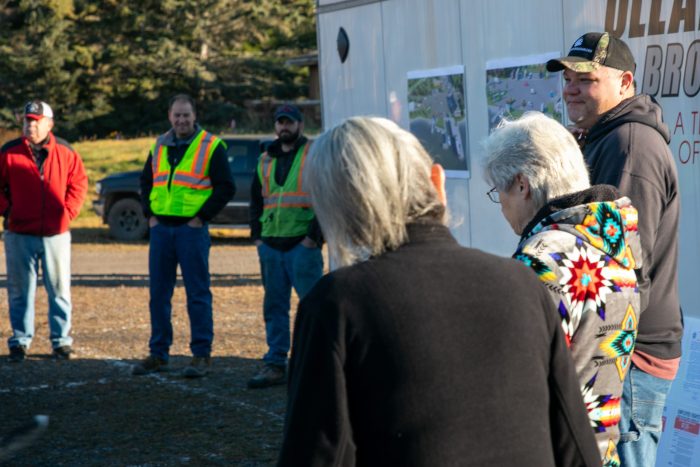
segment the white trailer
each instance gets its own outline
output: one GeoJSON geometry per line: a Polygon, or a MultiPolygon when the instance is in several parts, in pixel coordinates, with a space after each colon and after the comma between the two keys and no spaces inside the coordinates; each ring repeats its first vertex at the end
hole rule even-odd
{"type": "Polygon", "coordinates": [[[513,252],[517,240],[502,217],[498,207],[488,201],[480,163],[483,155],[482,144],[489,131],[486,86],[487,63],[504,59],[517,63],[520,58],[565,53],[577,37],[586,32],[608,30],[623,38],[631,47],[637,62],[636,82],[641,91],[654,95],[664,108],[665,120],[672,132],[671,148],[677,163],[682,200],[680,271],[680,293],[685,315],[700,317],[700,296],[697,292],[700,262],[700,80],[700,0],[319,0],[317,8],[323,125],[327,128],[352,115],[377,115],[396,119],[404,128],[409,128],[407,85],[409,74],[417,70],[463,67],[466,107],[466,149],[469,171],[459,178],[447,175],[448,200],[453,220],[452,231],[462,244],[507,256],[513,252]],[[349,46],[345,63],[340,60],[337,44],[341,27],[346,33],[349,46]]]}
{"type": "MultiPolygon", "coordinates": [[[[679,280],[680,296],[684,315],[694,324],[700,319],[699,268],[700,264],[700,66],[700,0],[317,0],[320,81],[323,125],[327,128],[352,115],[377,115],[393,119],[409,130],[409,81],[423,70],[462,69],[466,135],[463,144],[469,170],[447,174],[447,191],[453,233],[461,244],[509,257],[518,242],[497,207],[487,199],[481,161],[483,154],[482,143],[488,134],[490,125],[487,86],[502,81],[498,77],[487,80],[487,71],[495,63],[529,63],[528,58],[564,54],[578,37],[588,31],[608,31],[622,38],[629,44],[637,63],[635,78],[639,91],[653,95],[664,107],[664,118],[672,133],[671,147],[678,169],[682,206],[680,236],[679,280]]],[[[685,360],[695,367],[695,415],[700,418],[700,334],[689,336],[697,353],[688,352],[690,344],[684,345],[685,360]]],[[[687,384],[686,377],[680,372],[675,387],[687,384]]],[[[533,88],[527,94],[534,98],[543,94],[533,88]]],[[[526,72],[509,78],[524,79],[526,72]]],[[[527,107],[529,97],[525,96],[521,105],[527,107]]],[[[434,120],[428,126],[434,131],[434,120]]]]}

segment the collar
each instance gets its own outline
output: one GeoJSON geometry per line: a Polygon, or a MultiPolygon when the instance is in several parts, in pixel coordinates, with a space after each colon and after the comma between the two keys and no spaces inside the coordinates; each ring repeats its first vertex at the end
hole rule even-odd
{"type": "Polygon", "coordinates": [[[521,236],[521,241],[527,238],[530,234],[532,230],[546,218],[551,215],[562,210],[581,205],[596,202],[614,201],[621,196],[614,186],[601,184],[592,186],[588,189],[555,198],[540,208],[531,221],[526,225],[521,236]]]}
{"type": "Polygon", "coordinates": [[[172,128],[167,132],[164,135],[162,144],[169,147],[178,146],[189,146],[194,139],[202,130],[201,126],[199,124],[195,124],[194,128],[194,132],[186,139],[179,139],[175,136],[175,132],[172,128]]]}
{"type": "Polygon", "coordinates": [[[438,220],[430,217],[425,217],[407,224],[406,227],[408,238],[408,243],[422,243],[437,240],[446,240],[452,242],[457,242],[454,238],[447,227],[438,220]]]}
{"type": "Polygon", "coordinates": [[[47,138],[38,146],[33,146],[25,136],[21,136],[27,148],[33,153],[36,151],[45,151],[48,153],[55,144],[55,138],[52,132],[49,132],[47,138]]]}
{"type": "Polygon", "coordinates": [[[302,135],[295,141],[294,148],[288,152],[284,152],[282,149],[281,143],[279,139],[277,139],[270,144],[267,149],[267,153],[272,157],[282,157],[286,155],[292,154],[296,154],[300,147],[304,145],[308,142],[308,138],[302,135]]]}

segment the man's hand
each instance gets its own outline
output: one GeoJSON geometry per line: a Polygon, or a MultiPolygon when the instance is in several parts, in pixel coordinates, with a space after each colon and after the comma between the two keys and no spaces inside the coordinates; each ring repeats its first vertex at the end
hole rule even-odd
{"type": "Polygon", "coordinates": [[[318,245],[315,241],[308,237],[305,237],[301,242],[302,245],[307,248],[316,248],[319,246],[318,245]]]}
{"type": "Polygon", "coordinates": [[[150,229],[151,228],[152,228],[158,224],[158,221],[156,217],[155,216],[151,216],[148,221],[150,229]]]}
{"type": "Polygon", "coordinates": [[[199,228],[203,227],[203,224],[200,218],[198,217],[194,217],[186,224],[189,226],[195,228],[199,228]]]}

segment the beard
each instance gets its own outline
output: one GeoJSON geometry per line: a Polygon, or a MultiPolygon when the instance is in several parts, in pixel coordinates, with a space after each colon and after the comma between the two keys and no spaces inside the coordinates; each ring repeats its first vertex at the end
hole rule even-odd
{"type": "Polygon", "coordinates": [[[280,141],[285,144],[289,144],[294,142],[299,138],[300,132],[298,129],[296,132],[294,132],[284,131],[280,132],[278,136],[280,141]]]}

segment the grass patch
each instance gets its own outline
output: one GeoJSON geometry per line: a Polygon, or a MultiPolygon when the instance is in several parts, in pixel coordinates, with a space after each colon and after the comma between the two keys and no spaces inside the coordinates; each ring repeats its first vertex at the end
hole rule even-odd
{"type": "Polygon", "coordinates": [[[95,192],[95,183],[102,178],[112,173],[136,170],[142,169],[155,138],[150,137],[136,139],[84,141],[73,143],[72,147],[81,155],[87,172],[89,185],[87,198],[75,223],[79,226],[82,221],[98,219],[92,208],[92,202],[97,196],[95,192]]]}

